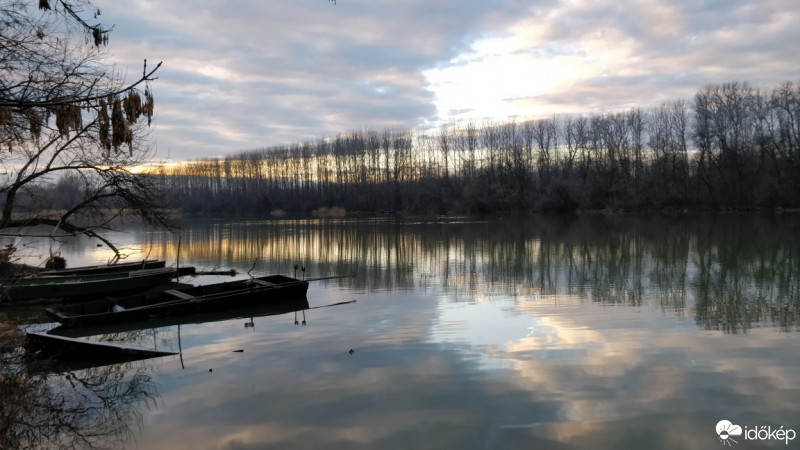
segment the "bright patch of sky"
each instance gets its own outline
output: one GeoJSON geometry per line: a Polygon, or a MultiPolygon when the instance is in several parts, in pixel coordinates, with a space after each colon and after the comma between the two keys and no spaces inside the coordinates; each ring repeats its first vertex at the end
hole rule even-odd
{"type": "Polygon", "coordinates": [[[532,117],[559,112],[557,108],[547,102],[537,102],[538,96],[567,89],[573,84],[586,79],[602,76],[605,68],[601,60],[590,58],[573,46],[551,46],[544,43],[529,44],[522,33],[504,38],[488,38],[476,42],[469,53],[462,54],[440,67],[426,71],[425,76],[436,95],[435,101],[439,116],[442,120],[483,118],[532,117]]]}

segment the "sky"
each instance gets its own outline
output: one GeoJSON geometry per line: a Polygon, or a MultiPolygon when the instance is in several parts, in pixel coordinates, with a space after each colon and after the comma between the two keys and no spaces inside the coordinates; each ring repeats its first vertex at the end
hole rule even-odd
{"type": "Polygon", "coordinates": [[[609,111],[653,106],[680,98],[690,100],[703,85],[744,80],[757,87],[771,88],[786,80],[800,83],[800,3],[795,0],[535,0],[431,1],[339,0],[336,5],[323,0],[218,1],[134,0],[94,0],[104,25],[114,25],[108,49],[109,59],[129,81],[140,75],[144,58],[150,67],[162,60],[153,85],[157,115],[150,135],[157,161],[179,161],[228,155],[279,144],[288,144],[364,129],[404,128],[419,129],[457,120],[521,120],[551,115],[609,111]]]}

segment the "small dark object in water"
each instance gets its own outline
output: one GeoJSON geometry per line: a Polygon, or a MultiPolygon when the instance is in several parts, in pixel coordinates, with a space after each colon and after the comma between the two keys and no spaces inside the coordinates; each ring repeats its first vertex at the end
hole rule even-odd
{"type": "Polygon", "coordinates": [[[349,354],[353,355],[355,353],[354,350],[355,349],[350,349],[349,352],[349,354]]]}
{"type": "Polygon", "coordinates": [[[189,266],[187,267],[179,267],[178,270],[178,276],[188,276],[197,275],[197,272],[195,267],[189,266]]]}
{"type": "Polygon", "coordinates": [[[213,368],[211,368],[207,371],[212,372],[213,372],[213,368]]]}
{"type": "Polygon", "coordinates": [[[232,351],[234,352],[238,352],[242,353],[244,351],[243,349],[239,349],[237,350],[232,351]]]}
{"type": "Polygon", "coordinates": [[[66,259],[60,256],[52,256],[45,262],[45,268],[50,269],[66,269],[66,259]]]}
{"type": "Polygon", "coordinates": [[[11,255],[18,249],[11,244],[7,244],[4,249],[0,249],[0,261],[8,262],[10,259],[11,255]]]}

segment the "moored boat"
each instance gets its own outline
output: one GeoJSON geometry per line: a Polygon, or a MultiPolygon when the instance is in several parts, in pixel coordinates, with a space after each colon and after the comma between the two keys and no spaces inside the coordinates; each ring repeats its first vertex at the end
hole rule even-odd
{"type": "Polygon", "coordinates": [[[101,265],[85,266],[71,268],[57,269],[48,269],[37,273],[42,276],[57,276],[80,275],[91,275],[111,273],[148,269],[163,268],[167,265],[165,260],[144,260],[140,261],[101,265]]]}
{"type": "Polygon", "coordinates": [[[110,298],[46,309],[46,313],[64,327],[89,326],[136,321],[167,316],[225,309],[241,306],[277,302],[305,297],[309,285],[308,281],[280,275],[272,275],[261,277],[199,286],[123,297],[110,298]]]}
{"type": "Polygon", "coordinates": [[[212,310],[202,308],[198,311],[175,314],[152,315],[148,317],[137,320],[114,321],[89,325],[69,326],[61,325],[47,331],[48,334],[77,338],[88,336],[110,335],[151,328],[162,328],[185,325],[203,324],[240,319],[248,319],[286,314],[311,309],[307,297],[277,299],[249,304],[241,304],[224,308],[216,308],[212,310]]]}
{"type": "Polygon", "coordinates": [[[10,303],[29,302],[39,300],[63,300],[68,301],[85,300],[146,290],[168,282],[175,276],[175,268],[155,268],[113,273],[89,275],[46,276],[34,276],[12,280],[10,284],[1,286],[2,294],[2,301],[10,303]]]}

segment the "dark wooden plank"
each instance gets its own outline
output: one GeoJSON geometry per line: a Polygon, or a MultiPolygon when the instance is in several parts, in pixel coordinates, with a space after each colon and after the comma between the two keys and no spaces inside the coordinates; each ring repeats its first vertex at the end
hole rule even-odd
{"type": "Polygon", "coordinates": [[[188,300],[196,298],[195,296],[176,290],[165,290],[164,293],[183,299],[188,300]]]}

